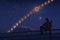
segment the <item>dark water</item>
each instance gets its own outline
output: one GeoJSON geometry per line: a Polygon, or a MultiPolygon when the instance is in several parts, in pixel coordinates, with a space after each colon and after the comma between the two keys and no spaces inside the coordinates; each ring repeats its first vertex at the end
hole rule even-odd
{"type": "Polygon", "coordinates": [[[22,32],[10,33],[0,33],[0,40],[60,40],[60,33],[58,32],[52,32],[51,36],[47,33],[48,34],[41,35],[39,31],[35,32],[22,32]]]}

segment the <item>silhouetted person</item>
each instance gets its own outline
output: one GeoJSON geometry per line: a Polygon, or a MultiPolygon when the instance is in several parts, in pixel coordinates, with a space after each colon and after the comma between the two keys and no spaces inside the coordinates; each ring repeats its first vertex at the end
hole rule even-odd
{"type": "Polygon", "coordinates": [[[52,24],[51,25],[52,21],[50,21],[50,23],[48,18],[46,18],[46,22],[41,26],[40,27],[40,31],[42,35],[45,31],[46,34],[48,30],[50,35],[51,34],[51,30],[52,24]]]}

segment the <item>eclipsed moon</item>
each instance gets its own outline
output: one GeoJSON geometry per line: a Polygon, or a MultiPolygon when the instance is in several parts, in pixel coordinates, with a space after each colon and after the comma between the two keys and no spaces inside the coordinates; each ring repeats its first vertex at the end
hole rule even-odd
{"type": "Polygon", "coordinates": [[[34,12],[38,12],[40,10],[40,6],[38,6],[33,9],[34,12]]]}

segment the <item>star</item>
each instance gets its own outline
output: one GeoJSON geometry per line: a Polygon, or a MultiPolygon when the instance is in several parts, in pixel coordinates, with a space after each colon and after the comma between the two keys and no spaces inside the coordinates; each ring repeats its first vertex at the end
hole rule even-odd
{"type": "Polygon", "coordinates": [[[39,19],[41,20],[42,18],[40,15],[39,19]]]}

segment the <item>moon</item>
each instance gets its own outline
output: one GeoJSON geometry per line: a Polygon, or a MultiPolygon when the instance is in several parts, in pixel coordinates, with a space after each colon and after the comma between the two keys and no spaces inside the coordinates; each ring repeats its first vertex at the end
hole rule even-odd
{"type": "Polygon", "coordinates": [[[40,10],[40,6],[36,6],[33,10],[34,12],[38,12],[40,10]]]}

